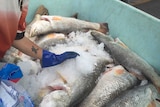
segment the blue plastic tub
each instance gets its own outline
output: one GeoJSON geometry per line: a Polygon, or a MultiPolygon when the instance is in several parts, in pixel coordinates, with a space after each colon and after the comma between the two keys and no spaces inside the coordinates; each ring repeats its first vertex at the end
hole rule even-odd
{"type": "Polygon", "coordinates": [[[160,26],[160,20],[148,14],[129,5],[124,3],[119,0],[30,0],[28,16],[27,17],[27,22],[29,22],[32,20],[36,10],[39,5],[43,4],[49,11],[50,15],[54,15],[69,16],[73,15],[74,13],[78,13],[78,18],[83,20],[87,20],[95,22],[106,22],[109,24],[110,34],[114,37],[118,37],[131,49],[144,59],[155,68],[158,73],[160,74],[160,26]]]}

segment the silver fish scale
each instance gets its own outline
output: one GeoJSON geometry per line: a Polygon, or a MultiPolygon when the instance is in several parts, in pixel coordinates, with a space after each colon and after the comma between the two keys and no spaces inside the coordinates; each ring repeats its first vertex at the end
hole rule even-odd
{"type": "Polygon", "coordinates": [[[156,90],[155,92],[155,87],[153,85],[149,84],[144,86],[139,86],[123,93],[118,97],[104,107],[148,107],[150,103],[151,105],[152,101],[154,101],[156,97],[155,94],[157,94],[156,90]]]}
{"type": "Polygon", "coordinates": [[[133,86],[133,83],[130,83],[130,82],[125,79],[121,78],[116,78],[116,79],[115,81],[115,77],[112,77],[107,79],[108,84],[106,88],[105,86],[103,93],[104,93],[106,94],[101,94],[101,95],[100,99],[96,99],[98,100],[93,103],[93,104],[97,106],[98,107],[100,106],[98,105],[103,105],[108,102],[112,100],[113,99],[122,92],[126,90],[127,88],[131,87],[129,85],[132,84],[133,86]],[[129,86],[129,87],[126,87],[128,86],[129,86]]]}
{"type": "Polygon", "coordinates": [[[112,100],[122,92],[132,87],[137,83],[137,78],[130,74],[131,73],[125,72],[124,74],[118,75],[118,76],[114,74],[111,71],[103,75],[101,79],[99,80],[97,85],[96,86],[90,94],[84,101],[80,106],[81,107],[100,107],[104,106],[104,105],[112,100]]]}
{"type": "Polygon", "coordinates": [[[105,65],[109,63],[107,60],[100,60],[102,61],[98,61],[96,66],[95,67],[94,71],[92,73],[85,75],[82,77],[81,77],[77,80],[73,90],[76,90],[74,91],[73,91],[71,95],[72,95],[71,98],[70,106],[68,107],[76,107],[76,105],[80,103],[92,90],[95,86],[96,85],[96,81],[101,73],[104,72],[105,65]]]}

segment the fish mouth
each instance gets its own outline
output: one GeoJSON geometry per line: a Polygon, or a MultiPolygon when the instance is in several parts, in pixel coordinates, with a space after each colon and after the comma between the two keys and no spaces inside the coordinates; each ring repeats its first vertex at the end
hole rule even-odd
{"type": "Polygon", "coordinates": [[[65,76],[61,75],[57,70],[56,74],[57,73],[62,82],[62,84],[49,85],[43,88],[42,87],[38,94],[40,98],[42,98],[48,94],[49,94],[54,91],[64,91],[68,93],[70,89],[67,85],[68,82],[67,81],[64,77],[65,76]]]}
{"type": "Polygon", "coordinates": [[[38,94],[39,98],[42,98],[48,94],[52,93],[50,92],[59,91],[63,91],[68,92],[68,90],[66,86],[64,85],[55,85],[53,86],[46,86],[45,88],[41,88],[41,89],[38,94]]]}
{"type": "Polygon", "coordinates": [[[64,86],[56,85],[54,86],[47,86],[47,88],[51,91],[62,90],[66,91],[66,88],[64,86]]]}

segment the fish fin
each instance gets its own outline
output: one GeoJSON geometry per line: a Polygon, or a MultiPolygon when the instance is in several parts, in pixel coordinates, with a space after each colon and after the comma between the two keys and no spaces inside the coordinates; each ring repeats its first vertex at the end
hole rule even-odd
{"type": "Polygon", "coordinates": [[[66,85],[67,81],[57,70],[57,73],[62,80],[66,85]]]}
{"type": "Polygon", "coordinates": [[[126,44],[123,43],[119,38],[115,38],[115,42],[117,43],[123,47],[127,49],[129,49],[126,44]]]}
{"type": "Polygon", "coordinates": [[[100,23],[100,29],[98,31],[102,33],[107,34],[109,31],[108,23],[100,23]]]}
{"type": "Polygon", "coordinates": [[[78,19],[78,13],[76,13],[71,16],[71,17],[77,19],[78,19]]]}
{"type": "Polygon", "coordinates": [[[43,15],[49,15],[48,9],[43,5],[40,5],[37,9],[35,13],[36,16],[36,14],[43,15]]]}

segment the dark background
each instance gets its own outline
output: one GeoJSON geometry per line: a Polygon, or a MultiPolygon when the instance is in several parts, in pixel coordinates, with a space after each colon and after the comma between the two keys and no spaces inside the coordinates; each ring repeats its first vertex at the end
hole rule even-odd
{"type": "Polygon", "coordinates": [[[160,19],[160,0],[120,0],[127,3],[137,8],[150,14],[153,16],[154,16],[160,19]]]}

